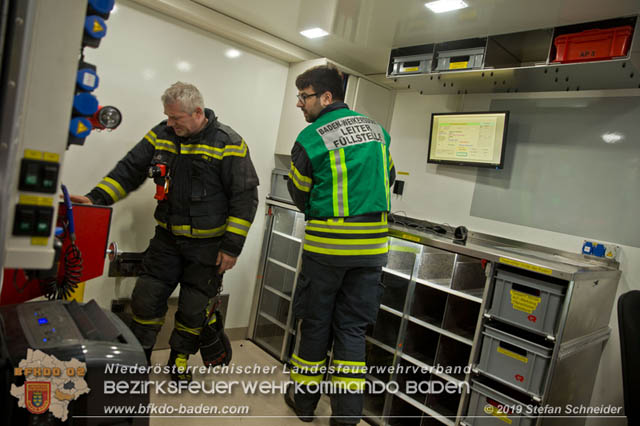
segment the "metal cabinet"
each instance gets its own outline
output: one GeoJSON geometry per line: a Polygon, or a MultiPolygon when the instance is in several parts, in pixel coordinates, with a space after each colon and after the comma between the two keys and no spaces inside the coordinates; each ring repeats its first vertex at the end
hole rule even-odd
{"type": "Polygon", "coordinates": [[[265,350],[280,360],[285,360],[289,354],[288,346],[291,342],[292,328],[291,302],[297,278],[302,248],[302,241],[304,234],[304,215],[291,208],[286,208],[275,206],[268,206],[266,225],[258,275],[259,286],[254,304],[251,330],[250,334],[255,342],[265,350]]]}
{"type": "MultiPolygon", "coordinates": [[[[365,390],[364,416],[369,423],[377,425],[500,425],[504,423],[525,425],[584,424],[584,418],[552,418],[537,415],[547,407],[589,404],[602,348],[610,333],[608,326],[620,274],[617,263],[470,232],[466,245],[455,244],[450,240],[391,223],[388,264],[383,268],[382,280],[385,288],[376,323],[368,328],[366,335],[367,386],[365,390]],[[520,413],[505,411],[505,407],[521,407],[520,413]]],[[[270,200],[250,333],[256,343],[281,361],[286,361],[292,352],[294,330],[291,312],[291,303],[300,264],[305,217],[292,206],[270,200]]]]}

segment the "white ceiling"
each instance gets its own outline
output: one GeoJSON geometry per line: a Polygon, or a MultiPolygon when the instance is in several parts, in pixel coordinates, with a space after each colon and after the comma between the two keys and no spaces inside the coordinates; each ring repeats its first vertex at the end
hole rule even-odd
{"type": "Polygon", "coordinates": [[[321,56],[329,58],[364,74],[374,74],[385,73],[391,48],[400,47],[544,28],[632,15],[640,13],[640,0],[466,0],[470,8],[442,14],[434,14],[424,6],[425,0],[191,0],[196,3],[214,10],[321,56]],[[299,22],[320,19],[325,12],[333,22],[333,32],[328,36],[320,39],[310,40],[300,35],[299,22]]]}

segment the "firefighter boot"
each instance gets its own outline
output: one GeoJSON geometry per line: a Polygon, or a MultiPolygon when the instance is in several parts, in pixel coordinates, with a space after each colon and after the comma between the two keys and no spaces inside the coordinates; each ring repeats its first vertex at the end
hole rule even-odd
{"type": "Polygon", "coordinates": [[[174,382],[184,381],[191,382],[192,378],[192,374],[187,368],[187,362],[189,355],[180,353],[172,349],[169,357],[168,366],[171,367],[171,377],[174,382]]]}

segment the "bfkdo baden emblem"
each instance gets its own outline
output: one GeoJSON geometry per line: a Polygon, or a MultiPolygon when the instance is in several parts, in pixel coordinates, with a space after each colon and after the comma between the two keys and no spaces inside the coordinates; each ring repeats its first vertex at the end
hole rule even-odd
{"type": "Polygon", "coordinates": [[[47,411],[50,405],[51,399],[51,382],[31,382],[27,381],[25,384],[25,397],[26,407],[28,411],[34,414],[41,414],[47,411]]]}

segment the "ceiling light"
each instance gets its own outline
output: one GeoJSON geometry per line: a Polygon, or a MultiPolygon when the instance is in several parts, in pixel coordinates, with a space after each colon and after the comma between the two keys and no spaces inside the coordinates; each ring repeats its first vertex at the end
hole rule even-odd
{"type": "Polygon", "coordinates": [[[425,3],[425,6],[430,9],[435,13],[442,13],[451,11],[461,9],[468,7],[468,4],[461,0],[439,0],[434,2],[425,3]]]}
{"type": "Polygon", "coordinates": [[[238,50],[234,49],[230,49],[225,52],[225,56],[229,58],[236,58],[240,56],[241,54],[242,53],[238,50]]]}
{"type": "Polygon", "coordinates": [[[192,69],[192,65],[188,62],[184,61],[181,61],[176,64],[178,70],[180,71],[187,72],[191,70],[192,69]]]}
{"type": "Polygon", "coordinates": [[[614,144],[620,142],[624,139],[624,135],[623,135],[619,133],[612,132],[610,133],[606,133],[602,135],[602,138],[605,143],[610,144],[614,144]]]}
{"type": "Polygon", "coordinates": [[[329,33],[326,31],[320,28],[312,28],[306,30],[300,31],[300,34],[310,39],[323,37],[328,35],[329,33]]]}

